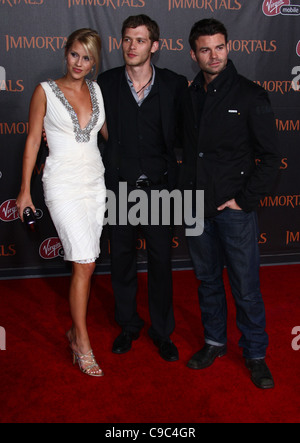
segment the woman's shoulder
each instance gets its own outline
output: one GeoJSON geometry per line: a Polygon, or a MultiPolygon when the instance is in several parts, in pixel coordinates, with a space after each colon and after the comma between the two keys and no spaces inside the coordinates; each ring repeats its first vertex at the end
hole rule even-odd
{"type": "Polygon", "coordinates": [[[56,83],[55,82],[55,81],[51,79],[49,79],[47,80],[42,82],[41,81],[37,87],[38,90],[38,88],[44,90],[46,92],[50,91],[53,87],[54,86],[50,86],[56,83]]]}
{"type": "Polygon", "coordinates": [[[38,84],[35,88],[34,93],[33,91],[33,96],[44,96],[45,98],[46,88],[46,83],[48,82],[42,82],[38,84]]]}
{"type": "Polygon", "coordinates": [[[48,79],[39,83],[40,87],[41,85],[42,87],[51,85],[53,83],[58,83],[59,81],[60,80],[55,80],[51,78],[48,78],[48,79]]]}

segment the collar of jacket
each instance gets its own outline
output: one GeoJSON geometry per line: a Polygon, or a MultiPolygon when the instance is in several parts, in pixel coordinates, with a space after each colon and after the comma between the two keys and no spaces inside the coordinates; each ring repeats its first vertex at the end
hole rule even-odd
{"type": "MultiPolygon", "coordinates": [[[[213,94],[225,88],[228,89],[232,86],[231,85],[236,79],[238,75],[237,71],[232,61],[228,59],[228,63],[225,69],[208,85],[207,90],[208,94],[213,94]]],[[[196,77],[191,87],[195,91],[204,87],[205,82],[203,72],[201,71],[196,77]]]]}

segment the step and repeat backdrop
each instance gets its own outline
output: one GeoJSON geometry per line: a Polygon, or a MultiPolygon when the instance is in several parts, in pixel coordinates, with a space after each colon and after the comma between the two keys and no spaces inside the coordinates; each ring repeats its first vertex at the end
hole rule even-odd
{"type": "MultiPolygon", "coordinates": [[[[121,37],[120,33],[123,21],[130,15],[147,14],[157,21],[161,28],[160,51],[154,60],[156,66],[168,68],[186,76],[191,82],[197,74],[197,67],[190,58],[188,40],[190,29],[195,22],[203,18],[213,17],[224,22],[229,31],[231,57],[241,74],[262,86],[268,91],[275,113],[280,142],[282,158],[278,179],[273,191],[260,202],[259,215],[261,233],[259,240],[263,264],[300,262],[300,53],[300,1],[280,0],[0,0],[0,278],[61,274],[70,273],[69,265],[64,262],[62,248],[44,202],[41,179],[48,148],[42,143],[33,178],[32,191],[34,202],[38,210],[38,229],[31,233],[20,221],[15,206],[21,180],[22,157],[28,128],[28,112],[31,96],[37,84],[50,78],[57,79],[63,75],[64,63],[64,46],[68,35],[75,30],[84,27],[91,27],[98,30],[103,42],[102,71],[122,65],[121,37]]],[[[191,267],[183,228],[177,227],[174,232],[173,247],[174,269],[191,267]]],[[[102,239],[102,255],[97,264],[97,272],[109,272],[109,242],[106,226],[102,239]]],[[[140,270],[145,268],[147,259],[144,238],[138,238],[136,247],[140,270]]]]}

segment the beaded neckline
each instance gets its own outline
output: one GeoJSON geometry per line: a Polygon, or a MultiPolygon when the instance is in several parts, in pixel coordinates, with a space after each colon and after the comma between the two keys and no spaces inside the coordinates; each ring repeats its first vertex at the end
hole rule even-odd
{"type": "Polygon", "coordinates": [[[54,80],[48,80],[48,83],[55,95],[61,102],[67,110],[72,120],[75,134],[75,138],[78,143],[86,143],[90,141],[91,130],[92,131],[96,125],[99,119],[100,111],[99,105],[93,81],[86,79],[86,83],[88,87],[90,94],[92,106],[92,115],[90,121],[84,129],[81,128],[79,122],[77,115],[75,111],[68,101],[63,93],[54,80]]]}

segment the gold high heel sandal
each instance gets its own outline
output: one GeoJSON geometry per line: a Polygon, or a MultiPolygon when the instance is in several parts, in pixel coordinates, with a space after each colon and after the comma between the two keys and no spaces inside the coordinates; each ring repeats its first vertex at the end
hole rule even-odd
{"type": "Polygon", "coordinates": [[[73,365],[78,364],[81,371],[82,372],[87,375],[94,377],[100,377],[104,376],[104,374],[97,363],[92,350],[85,355],[77,353],[73,351],[73,365]]]}

